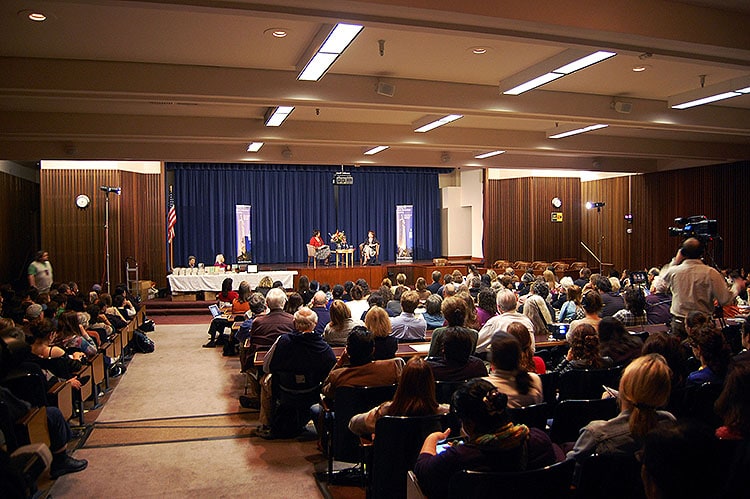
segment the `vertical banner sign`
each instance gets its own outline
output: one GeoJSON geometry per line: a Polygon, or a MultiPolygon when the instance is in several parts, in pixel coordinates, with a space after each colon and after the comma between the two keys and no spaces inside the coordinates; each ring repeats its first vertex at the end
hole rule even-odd
{"type": "Polygon", "coordinates": [[[236,205],[236,223],[237,245],[237,259],[238,263],[250,263],[253,261],[252,257],[251,234],[251,205],[236,205]]]}
{"type": "Polygon", "coordinates": [[[397,243],[396,254],[396,263],[413,263],[413,205],[396,205],[396,239],[397,243]]]}

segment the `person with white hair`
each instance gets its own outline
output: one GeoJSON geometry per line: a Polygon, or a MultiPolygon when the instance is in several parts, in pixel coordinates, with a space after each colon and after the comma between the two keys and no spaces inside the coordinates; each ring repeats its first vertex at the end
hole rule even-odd
{"type": "Polygon", "coordinates": [[[649,324],[668,324],[671,319],[670,309],[672,301],[672,297],[669,291],[669,285],[662,277],[657,275],[653,278],[650,290],[650,294],[645,298],[646,302],[646,308],[647,320],[649,324]]]}
{"type": "Polygon", "coordinates": [[[496,301],[499,314],[490,318],[481,329],[480,329],[475,352],[485,354],[489,351],[492,338],[497,331],[507,332],[507,326],[513,322],[522,322],[528,329],[530,334],[532,350],[535,349],[534,325],[530,319],[517,311],[517,297],[511,290],[501,289],[497,294],[496,301]]]}
{"type": "Polygon", "coordinates": [[[287,296],[283,289],[277,288],[271,288],[266,296],[266,305],[269,310],[267,314],[256,318],[253,323],[250,332],[250,336],[253,347],[263,349],[271,347],[278,337],[282,334],[291,332],[294,328],[292,315],[284,311],[284,307],[287,301],[287,296]]]}

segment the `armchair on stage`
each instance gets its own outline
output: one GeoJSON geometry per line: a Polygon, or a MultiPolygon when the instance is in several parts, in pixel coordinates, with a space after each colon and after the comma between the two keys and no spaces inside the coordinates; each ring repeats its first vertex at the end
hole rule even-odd
{"type": "Polygon", "coordinates": [[[329,257],[331,253],[330,247],[327,245],[316,247],[309,243],[306,244],[307,252],[307,265],[309,266],[311,261],[315,269],[317,266],[317,261],[319,260],[323,262],[327,265],[329,257]]]}
{"type": "Polygon", "coordinates": [[[360,257],[360,261],[361,265],[376,265],[379,260],[380,246],[380,242],[375,242],[369,245],[366,240],[365,242],[359,244],[360,257]]]}

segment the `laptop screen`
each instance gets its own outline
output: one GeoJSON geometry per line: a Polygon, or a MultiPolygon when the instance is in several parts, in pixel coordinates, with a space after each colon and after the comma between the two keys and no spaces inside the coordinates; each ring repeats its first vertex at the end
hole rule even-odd
{"type": "Polygon", "coordinates": [[[222,315],[222,313],[219,308],[216,304],[213,304],[208,307],[211,313],[214,318],[218,317],[222,315]]]}

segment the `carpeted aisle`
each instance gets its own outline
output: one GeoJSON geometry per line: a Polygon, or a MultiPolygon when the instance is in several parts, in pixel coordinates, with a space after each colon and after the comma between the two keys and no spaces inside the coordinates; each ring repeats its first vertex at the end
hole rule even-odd
{"type": "Polygon", "coordinates": [[[192,497],[321,497],[312,474],[315,463],[323,460],[311,435],[289,440],[267,441],[250,435],[257,423],[257,412],[240,408],[236,397],[243,393],[245,378],[240,374],[238,357],[222,357],[221,350],[200,348],[206,340],[207,325],[157,325],[156,330],[148,335],[155,341],[156,349],[153,354],[136,354],[102,411],[82,448],[75,452],[75,457],[89,459],[88,470],[59,478],[49,493],[54,497],[192,497]]]}

